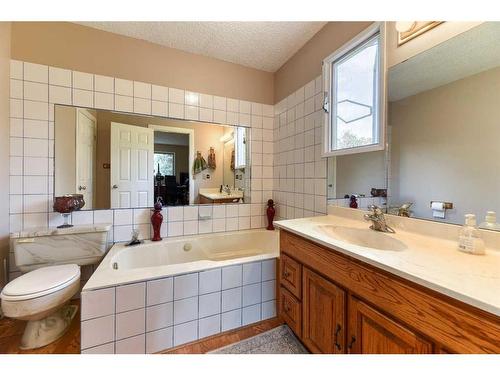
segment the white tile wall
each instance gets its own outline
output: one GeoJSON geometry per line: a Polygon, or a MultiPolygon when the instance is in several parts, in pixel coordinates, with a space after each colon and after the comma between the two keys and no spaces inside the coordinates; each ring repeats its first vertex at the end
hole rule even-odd
{"type": "Polygon", "coordinates": [[[326,214],[326,159],[321,158],[324,113],[321,107],[323,95],[320,76],[275,105],[273,154],[274,156],[273,175],[274,186],[273,193],[277,211],[277,218],[288,219],[305,217],[326,214]]]}
{"type": "MultiPolygon", "coordinates": [[[[14,60],[11,60],[10,124],[10,165],[11,205],[10,214],[11,232],[29,228],[59,225],[61,221],[60,216],[52,211],[53,175],[54,104],[66,104],[175,117],[197,119],[225,124],[250,125],[255,133],[251,135],[252,164],[257,175],[252,183],[250,195],[255,208],[251,211],[249,205],[235,205],[220,207],[213,211],[212,220],[200,224],[196,208],[187,210],[187,215],[181,210],[170,209],[164,212],[163,236],[171,236],[250,229],[264,226],[265,201],[273,196],[272,155],[274,147],[272,126],[274,113],[273,106],[241,100],[185,91],[180,89],[83,72],[74,71],[14,60]]],[[[150,238],[151,234],[147,210],[137,213],[130,210],[121,210],[113,216],[113,210],[91,211],[87,214],[75,213],[74,223],[110,223],[114,225],[110,235],[112,241],[125,241],[129,239],[131,230],[136,227],[144,238],[150,238]]],[[[20,274],[11,263],[10,275],[11,279],[20,274]]]]}
{"type": "Polygon", "coordinates": [[[275,294],[276,286],[275,273],[269,270],[276,267],[276,259],[268,260],[221,268],[132,284],[82,292],[82,353],[151,353],[161,351],[181,344],[276,316],[276,303],[275,294]],[[244,273],[247,284],[242,285],[242,279],[236,276],[238,287],[229,288],[222,285],[223,275],[233,275],[244,273]],[[262,282],[263,277],[268,280],[262,282]]]}

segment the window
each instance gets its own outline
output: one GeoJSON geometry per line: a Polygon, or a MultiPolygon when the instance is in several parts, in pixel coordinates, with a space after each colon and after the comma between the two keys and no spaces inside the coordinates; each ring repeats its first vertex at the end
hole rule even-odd
{"type": "Polygon", "coordinates": [[[175,153],[171,152],[166,152],[162,153],[158,152],[154,152],[154,156],[155,174],[161,173],[162,175],[169,176],[175,175],[175,153]]]}
{"type": "Polygon", "coordinates": [[[235,130],[235,169],[242,169],[246,167],[246,128],[240,127],[236,127],[235,130]]]}
{"type": "Polygon", "coordinates": [[[384,69],[383,26],[378,24],[368,29],[330,56],[324,62],[324,77],[327,90],[327,99],[324,107],[327,112],[324,156],[328,156],[379,150],[384,149],[384,94],[383,73],[384,69]]]}

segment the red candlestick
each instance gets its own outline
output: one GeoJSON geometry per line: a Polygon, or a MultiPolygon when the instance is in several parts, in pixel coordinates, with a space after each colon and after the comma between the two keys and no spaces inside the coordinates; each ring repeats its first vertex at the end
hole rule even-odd
{"type": "Polygon", "coordinates": [[[272,199],[269,199],[267,203],[268,206],[266,212],[267,213],[268,223],[267,230],[274,230],[273,221],[275,214],[275,212],[274,203],[272,199]]]}
{"type": "Polygon", "coordinates": [[[160,235],[160,231],[162,222],[163,220],[163,216],[161,213],[162,208],[162,204],[158,201],[154,206],[154,211],[151,217],[151,221],[153,228],[154,233],[153,236],[152,241],[161,241],[162,239],[160,235]]]}

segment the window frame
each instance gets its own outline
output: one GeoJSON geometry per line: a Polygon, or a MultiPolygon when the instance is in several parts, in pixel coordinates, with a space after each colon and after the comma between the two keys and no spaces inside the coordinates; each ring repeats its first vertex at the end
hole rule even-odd
{"type": "Polygon", "coordinates": [[[386,32],[385,23],[381,22],[377,22],[357,35],[352,39],[323,60],[323,78],[325,99],[323,108],[325,113],[324,124],[324,139],[322,151],[322,156],[327,157],[367,152],[384,150],[386,141],[386,113],[387,109],[386,90],[386,32]],[[339,149],[332,149],[332,136],[334,132],[332,119],[335,113],[332,109],[332,105],[333,91],[335,87],[334,74],[334,64],[351,54],[357,49],[365,44],[377,34],[379,34],[379,43],[378,66],[379,73],[378,82],[378,95],[377,102],[378,108],[373,109],[377,120],[378,142],[370,145],[339,149]]]}
{"type": "Polygon", "coordinates": [[[154,155],[157,154],[161,154],[163,155],[168,154],[172,154],[172,160],[173,164],[172,169],[173,169],[173,173],[172,175],[168,175],[164,174],[163,176],[176,176],[176,167],[175,169],[176,164],[175,161],[176,157],[175,152],[167,151],[154,151],[153,156],[153,161],[154,159],[154,155]]]}
{"type": "Polygon", "coordinates": [[[234,137],[235,157],[235,170],[245,169],[247,167],[246,162],[246,158],[248,151],[248,141],[246,132],[246,128],[239,126],[235,126],[233,139],[234,137]],[[240,134],[242,134],[242,141],[245,140],[244,147],[240,144],[239,140],[240,138],[240,134]],[[242,165],[237,162],[240,161],[240,155],[245,159],[242,165]],[[240,148],[244,151],[242,153],[240,148]]]}

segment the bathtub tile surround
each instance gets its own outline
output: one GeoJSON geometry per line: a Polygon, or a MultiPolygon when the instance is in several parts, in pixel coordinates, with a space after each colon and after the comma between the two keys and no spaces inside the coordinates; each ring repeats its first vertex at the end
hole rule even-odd
{"type": "Polygon", "coordinates": [[[321,158],[324,114],[322,107],[323,99],[322,82],[321,75],[275,105],[274,132],[274,143],[273,192],[277,210],[277,219],[290,219],[321,215],[326,214],[327,172],[326,158],[321,158]]]}
{"type": "MultiPolygon", "coordinates": [[[[272,172],[273,162],[273,126],[274,106],[186,91],[179,88],[170,88],[148,83],[127,80],[15,60],[11,60],[10,125],[10,231],[15,232],[36,227],[58,226],[62,223],[61,215],[52,211],[54,163],[54,104],[63,104],[151,115],[167,116],[182,119],[206,120],[224,124],[252,127],[251,151],[252,163],[252,185],[248,187],[252,204],[233,205],[215,210],[211,222],[199,222],[196,208],[184,207],[163,209],[164,221],[161,233],[163,237],[181,236],[191,234],[231,231],[264,227],[265,223],[265,202],[272,196],[273,184],[272,172]]],[[[138,229],[142,238],[150,239],[152,230],[149,220],[149,210],[140,209],[74,212],[71,216],[73,224],[109,223],[114,225],[110,235],[111,241],[120,242],[130,240],[131,229],[138,229]]],[[[16,268],[11,254],[9,275],[11,279],[21,274],[16,268]]],[[[86,274],[92,274],[91,266],[86,274]]]]}
{"type": "Polygon", "coordinates": [[[271,259],[247,263],[124,285],[93,290],[82,291],[82,339],[81,343],[82,353],[153,353],[218,333],[271,318],[276,316],[276,259],[271,259]]]}

